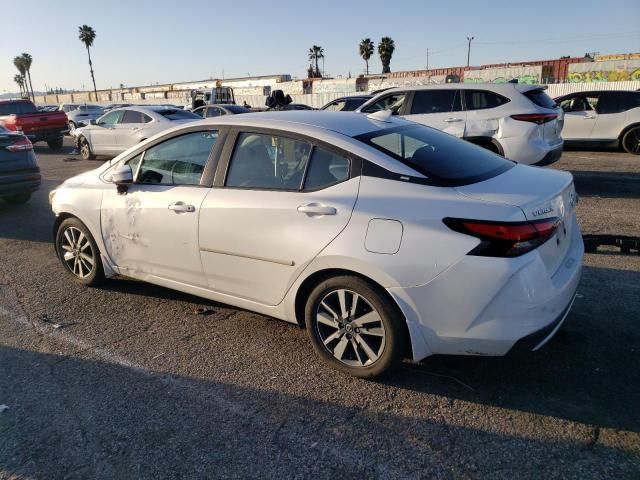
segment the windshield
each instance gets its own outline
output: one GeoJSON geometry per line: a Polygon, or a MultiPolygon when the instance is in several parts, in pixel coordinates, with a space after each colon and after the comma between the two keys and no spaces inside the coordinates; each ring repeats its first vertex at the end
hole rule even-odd
{"type": "Polygon", "coordinates": [[[415,169],[437,184],[451,186],[464,185],[481,181],[498,175],[513,167],[513,163],[483,148],[445,133],[420,125],[411,125],[381,130],[357,136],[354,138],[373,147],[415,169]]]}
{"type": "Polygon", "coordinates": [[[156,110],[156,114],[157,113],[170,120],[186,120],[201,119],[202,117],[192,112],[185,111],[180,109],[164,109],[162,110],[156,110]]]}
{"type": "Polygon", "coordinates": [[[38,113],[34,105],[29,101],[19,101],[17,102],[0,102],[0,115],[23,114],[38,113]]]}

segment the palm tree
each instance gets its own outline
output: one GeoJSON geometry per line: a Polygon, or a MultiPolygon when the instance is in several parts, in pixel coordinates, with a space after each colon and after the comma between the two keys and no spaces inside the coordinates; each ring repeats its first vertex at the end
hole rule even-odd
{"type": "Polygon", "coordinates": [[[364,60],[366,64],[366,75],[369,75],[369,69],[368,62],[374,52],[374,44],[370,38],[365,38],[360,42],[359,47],[359,54],[364,60]]]}
{"type": "Polygon", "coordinates": [[[308,58],[310,61],[315,62],[315,70],[314,77],[321,77],[318,64],[319,59],[324,58],[323,49],[321,46],[314,45],[313,47],[309,49],[308,58]]]}
{"type": "Polygon", "coordinates": [[[93,82],[95,99],[97,102],[97,91],[90,53],[90,46],[91,48],[96,37],[96,33],[94,29],[87,25],[83,25],[78,27],[79,35],[79,39],[83,42],[86,47],[88,55],[91,76],[93,82]]]}
{"type": "Polygon", "coordinates": [[[390,65],[391,59],[395,49],[395,44],[391,37],[383,37],[380,42],[378,46],[378,52],[383,68],[382,73],[390,73],[390,65]]]}
{"type": "Polygon", "coordinates": [[[35,102],[35,96],[33,88],[32,83],[30,72],[30,70],[32,63],[33,59],[31,55],[27,53],[23,53],[21,56],[23,60],[23,64],[25,68],[26,72],[26,79],[28,79],[28,83],[31,91],[31,97],[34,102],[35,102]]]}
{"type": "Polygon", "coordinates": [[[26,68],[24,60],[25,59],[21,56],[16,56],[13,60],[14,65],[20,73],[20,78],[21,76],[24,88],[24,89],[28,96],[28,86],[26,83],[26,68]]]}
{"type": "Polygon", "coordinates": [[[16,84],[18,84],[20,92],[20,96],[23,97],[24,95],[24,79],[20,74],[16,74],[13,79],[16,84]]]}

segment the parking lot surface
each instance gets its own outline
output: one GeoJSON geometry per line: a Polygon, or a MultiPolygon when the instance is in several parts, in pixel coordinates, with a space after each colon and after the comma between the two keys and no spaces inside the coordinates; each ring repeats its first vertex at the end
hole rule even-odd
{"type": "MultiPolygon", "coordinates": [[[[512,478],[640,479],[640,255],[605,246],[587,256],[578,298],[561,332],[540,351],[509,358],[431,357],[418,364],[406,363],[398,373],[376,383],[347,377],[320,364],[303,329],[256,314],[121,277],[96,290],[78,286],[64,273],[51,245],[53,219],[47,200],[47,192],[68,177],[98,166],[100,161],[87,162],[72,154],[69,139],[63,152],[54,155],[45,145],[35,147],[44,177],[43,185],[27,205],[13,206],[0,202],[0,478],[355,478],[512,478]]],[[[578,218],[586,235],[640,236],[640,158],[619,152],[571,150],[554,167],[573,172],[579,197],[578,218]]]]}

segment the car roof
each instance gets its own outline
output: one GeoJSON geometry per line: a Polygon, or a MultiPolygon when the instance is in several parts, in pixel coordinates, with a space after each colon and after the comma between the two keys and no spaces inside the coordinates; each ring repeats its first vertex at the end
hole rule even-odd
{"type": "Polygon", "coordinates": [[[425,90],[438,89],[438,90],[445,89],[469,89],[473,90],[478,89],[486,89],[497,92],[511,92],[515,89],[521,92],[532,90],[542,89],[546,87],[539,85],[508,83],[490,83],[454,83],[434,84],[399,87],[394,87],[379,93],[375,96],[396,92],[425,90]]]}
{"type": "Polygon", "coordinates": [[[273,128],[285,130],[293,124],[306,127],[312,130],[327,130],[351,137],[388,128],[393,126],[408,125],[412,123],[396,117],[386,122],[374,119],[365,114],[350,112],[332,112],[316,110],[288,110],[286,111],[275,111],[248,113],[242,115],[217,117],[201,121],[207,123],[218,123],[231,126],[242,126],[262,128],[273,128]]]}
{"type": "Polygon", "coordinates": [[[589,95],[609,93],[620,93],[640,95],[640,91],[628,90],[590,90],[588,91],[583,91],[571,92],[555,98],[558,98],[578,94],[585,95],[589,95]]]}

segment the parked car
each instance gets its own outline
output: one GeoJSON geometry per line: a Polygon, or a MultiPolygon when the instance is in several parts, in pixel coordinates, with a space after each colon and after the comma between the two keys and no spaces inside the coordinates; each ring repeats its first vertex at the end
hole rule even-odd
{"type": "Polygon", "coordinates": [[[565,113],[564,118],[563,138],[567,144],[583,144],[621,147],[629,153],[640,155],[640,91],[597,91],[579,92],[559,97],[555,99],[565,113]]]}
{"type": "Polygon", "coordinates": [[[63,135],[67,128],[66,121],[66,114],[60,111],[50,112],[39,112],[33,103],[29,100],[10,100],[8,101],[0,101],[0,124],[9,130],[26,135],[32,143],[43,141],[47,143],[50,149],[55,151],[61,149],[63,145],[63,135]]]}
{"type": "Polygon", "coordinates": [[[83,285],[96,285],[117,273],[306,326],[316,353],[332,366],[356,376],[371,377],[385,373],[406,357],[419,360],[431,354],[502,355],[513,349],[538,349],[556,332],[569,312],[580,277],[584,249],[575,211],[576,198],[571,173],[520,165],[436,130],[379,112],[371,115],[331,112],[267,112],[218,117],[175,127],[137,145],[102,167],[68,180],[49,195],[55,219],[55,247],[64,269],[83,285]]]}
{"type": "Polygon", "coordinates": [[[208,105],[197,108],[192,112],[203,118],[208,118],[227,115],[250,113],[252,111],[240,105],[230,105],[208,105]]]}
{"type": "Polygon", "coordinates": [[[23,134],[12,131],[0,126],[0,198],[10,203],[16,204],[27,202],[33,192],[39,189],[41,182],[40,170],[33,150],[33,146],[29,139],[23,134]]]}
{"type": "Polygon", "coordinates": [[[67,113],[76,109],[79,107],[79,104],[68,103],[64,103],[59,106],[58,110],[62,111],[66,113],[67,113]]]}
{"type": "Polygon", "coordinates": [[[362,105],[367,101],[372,98],[372,95],[355,95],[351,96],[338,98],[330,102],[323,106],[320,110],[335,111],[353,111],[362,105]]]}
{"type": "Polygon", "coordinates": [[[69,133],[72,133],[77,127],[89,124],[92,119],[94,120],[102,116],[105,112],[102,106],[85,104],[83,105],[79,105],[77,109],[72,110],[67,113],[69,133]]]}
{"type": "Polygon", "coordinates": [[[452,83],[402,88],[395,88],[384,91],[361,106],[357,111],[368,113],[389,109],[396,115],[443,131],[481,146],[516,162],[533,165],[547,165],[556,161],[561,157],[563,145],[561,134],[563,122],[563,112],[540,86],[507,83],[501,84],[472,84],[452,83]]]}
{"type": "Polygon", "coordinates": [[[184,123],[202,119],[199,115],[176,108],[131,106],[124,108],[111,110],[96,120],[92,120],[90,125],[76,129],[75,135],[78,148],[83,159],[87,160],[94,159],[96,155],[103,155],[116,156],[136,144],[168,128],[184,123]]]}

